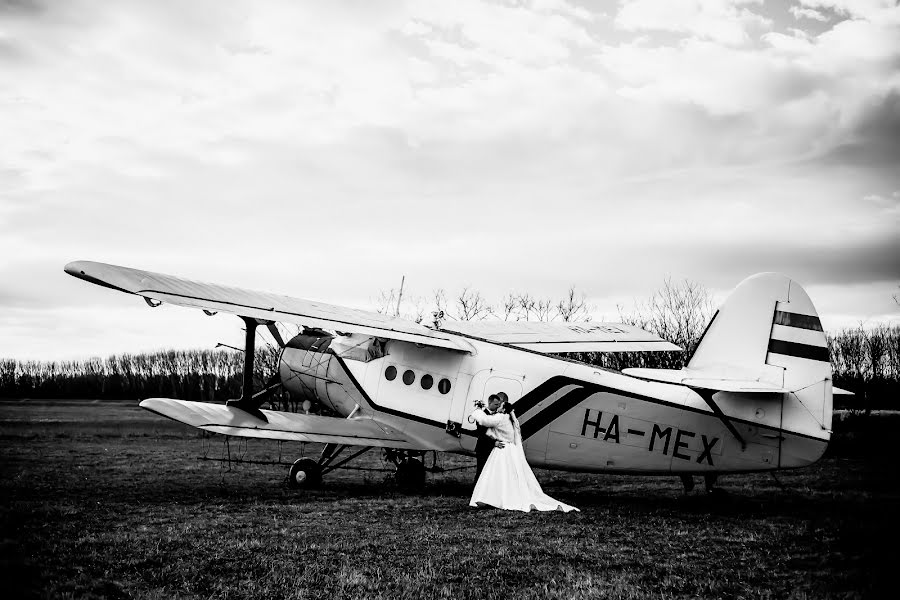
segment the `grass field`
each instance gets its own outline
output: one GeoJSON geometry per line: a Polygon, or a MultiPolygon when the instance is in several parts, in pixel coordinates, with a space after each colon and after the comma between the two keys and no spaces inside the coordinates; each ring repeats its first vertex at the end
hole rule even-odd
{"type": "MultiPolygon", "coordinates": [[[[829,457],[809,469],[780,474],[783,489],[768,475],[730,476],[721,480],[722,495],[684,494],[678,479],[536,472],[547,492],[583,510],[573,514],[516,514],[467,508],[472,469],[432,475],[423,493],[403,493],[385,472],[341,471],[330,474],[324,489],[299,493],[284,487],[286,467],[226,464],[197,458],[223,456],[223,437],[202,438],[193,430],[142,411],[130,403],[4,401],[0,403],[0,527],[0,558],[5,598],[352,598],[609,598],[833,598],[890,597],[900,554],[900,472],[897,468],[898,451],[868,459],[829,457]]],[[[318,448],[251,441],[247,446],[231,441],[231,456],[288,461],[318,448]]],[[[465,457],[439,457],[447,468],[471,464],[465,457]]],[[[375,468],[383,465],[374,451],[358,464],[375,468]]]]}

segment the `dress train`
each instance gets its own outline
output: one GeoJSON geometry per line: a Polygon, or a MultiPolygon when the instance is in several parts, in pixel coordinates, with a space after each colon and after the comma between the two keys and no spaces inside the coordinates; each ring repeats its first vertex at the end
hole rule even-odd
{"type": "Polygon", "coordinates": [[[470,506],[492,506],[497,508],[527,512],[532,510],[543,511],[578,511],[579,509],[556,500],[543,492],[526,459],[522,446],[516,443],[507,443],[505,447],[493,449],[475,486],[470,502],[470,506]]]}

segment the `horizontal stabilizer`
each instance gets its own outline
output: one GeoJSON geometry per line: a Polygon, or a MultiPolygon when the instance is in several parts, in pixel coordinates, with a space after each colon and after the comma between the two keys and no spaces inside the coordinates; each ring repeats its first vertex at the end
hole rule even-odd
{"type": "Polygon", "coordinates": [[[582,352],[681,351],[680,347],[639,328],[621,323],[564,322],[553,323],[518,321],[461,321],[444,323],[442,330],[545,353],[582,352]]]}
{"type": "Polygon", "coordinates": [[[624,374],[645,380],[684,385],[688,387],[718,391],[746,393],[786,393],[792,391],[768,382],[751,379],[734,378],[708,371],[689,369],[672,370],[645,368],[630,368],[622,370],[624,374]]]}
{"type": "Polygon", "coordinates": [[[209,432],[233,436],[288,441],[330,443],[412,449],[427,449],[412,442],[401,433],[372,419],[365,417],[349,419],[266,410],[261,411],[268,421],[263,421],[238,408],[217,404],[162,398],[150,398],[139,403],[142,408],[180,422],[209,432]]]}
{"type": "Polygon", "coordinates": [[[212,311],[230,313],[263,321],[287,322],[335,331],[350,332],[466,352],[472,352],[472,346],[464,340],[428,328],[417,323],[381,314],[274,294],[190,280],[168,275],[90,261],[76,261],[66,265],[65,272],[75,277],[100,285],[160,302],[212,311]]]}

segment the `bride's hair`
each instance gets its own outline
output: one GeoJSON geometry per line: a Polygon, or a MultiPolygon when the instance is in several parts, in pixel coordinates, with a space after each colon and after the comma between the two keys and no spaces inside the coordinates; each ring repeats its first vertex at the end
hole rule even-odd
{"type": "Polygon", "coordinates": [[[521,444],[521,427],[515,413],[515,408],[507,399],[504,403],[500,409],[500,411],[508,415],[518,438],[521,444]]]}

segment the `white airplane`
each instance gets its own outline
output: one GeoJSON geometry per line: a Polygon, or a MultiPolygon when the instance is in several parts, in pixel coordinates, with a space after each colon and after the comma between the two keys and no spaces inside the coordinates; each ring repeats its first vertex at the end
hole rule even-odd
{"type": "Polygon", "coordinates": [[[525,452],[531,466],[571,471],[679,475],[689,492],[695,475],[703,475],[710,490],[717,475],[796,468],[812,464],[824,454],[831,435],[833,387],[826,338],[813,305],[802,287],[784,275],[765,272],[742,281],[713,317],[686,368],[675,370],[637,368],[616,372],[564,358],[553,353],[681,350],[676,346],[633,326],[607,323],[439,322],[430,327],[390,316],[94,262],[80,261],[66,265],[66,273],[93,283],[142,297],[152,306],[164,303],[238,315],[247,325],[242,397],[220,405],[155,397],[141,401],[142,408],[206,431],[232,436],[327,444],[319,460],[301,458],[292,465],[289,480],[295,488],[320,484],[322,474],[373,447],[392,448],[401,481],[424,481],[423,453],[429,450],[473,455],[476,427],[469,417],[475,402],[495,393],[506,392],[520,419],[525,452]],[[254,394],[252,379],[256,328],[265,325],[281,347],[279,378],[254,394]],[[282,385],[294,398],[317,401],[342,417],[320,416],[262,409],[267,397],[282,385]],[[303,332],[285,343],[274,323],[302,324],[303,332]],[[339,454],[349,447],[361,447],[348,458],[335,462],[339,454]]]}

